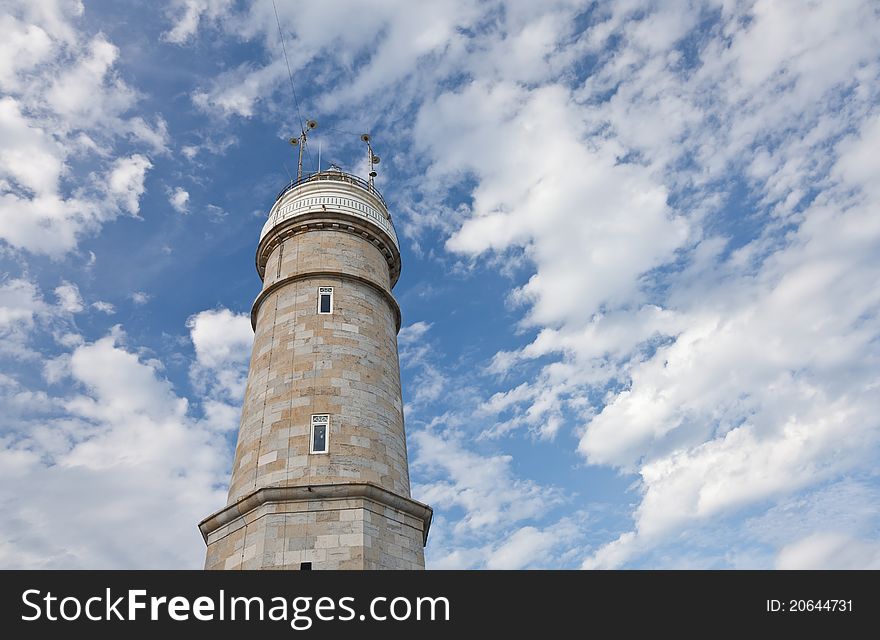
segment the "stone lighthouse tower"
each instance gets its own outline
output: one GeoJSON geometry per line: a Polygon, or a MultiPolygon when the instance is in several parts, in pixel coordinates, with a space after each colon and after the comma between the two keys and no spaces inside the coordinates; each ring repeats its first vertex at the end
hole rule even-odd
{"type": "Polygon", "coordinates": [[[256,268],[264,283],[250,313],[255,336],[227,505],[198,524],[207,545],[206,569],[424,569],[423,550],[432,516],[432,508],[411,499],[397,345],[401,314],[391,291],[400,274],[401,262],[398,240],[384,200],[371,182],[333,168],[293,181],[277,197],[262,232],[256,254],[256,268]]]}

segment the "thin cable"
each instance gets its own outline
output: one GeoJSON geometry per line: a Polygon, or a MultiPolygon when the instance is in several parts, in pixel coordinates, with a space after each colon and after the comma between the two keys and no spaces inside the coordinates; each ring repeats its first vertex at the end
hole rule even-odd
{"type": "Polygon", "coordinates": [[[276,5],[275,0],[272,0],[277,25],[285,61],[287,67],[289,80],[301,127],[301,131],[305,132],[304,118],[303,120],[292,76],[291,66],[290,67],[283,36],[283,32],[281,27],[276,5]]]}
{"type": "Polygon", "coordinates": [[[333,131],[338,133],[342,133],[347,135],[360,136],[367,131],[363,130],[359,133],[354,131],[347,130],[331,127],[322,127],[322,129],[329,131],[333,131]]]}

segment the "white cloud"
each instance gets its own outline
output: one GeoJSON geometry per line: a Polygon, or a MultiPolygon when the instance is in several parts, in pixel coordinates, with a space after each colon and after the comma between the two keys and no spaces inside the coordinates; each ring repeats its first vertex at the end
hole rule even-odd
{"type": "Polygon", "coordinates": [[[5,36],[0,44],[0,86],[5,90],[19,90],[21,85],[23,73],[31,70],[50,56],[53,46],[51,37],[38,25],[25,23],[8,14],[0,16],[0,30],[5,36]]]}
{"type": "Polygon", "coordinates": [[[132,90],[120,80],[112,76],[111,71],[118,57],[118,48],[99,34],[85,45],[80,58],[72,65],[64,69],[55,79],[46,92],[45,99],[54,112],[60,116],[67,125],[77,128],[97,126],[106,115],[124,112],[132,105],[134,98],[132,90]]]}
{"type": "Polygon", "coordinates": [[[82,2],[75,0],[65,2],[29,2],[11,7],[10,13],[19,13],[25,23],[39,24],[51,38],[65,45],[71,45],[77,41],[78,35],[71,22],[75,19],[81,17],[84,11],[82,2]]]}
{"type": "Polygon", "coordinates": [[[420,341],[431,327],[433,325],[424,321],[419,321],[403,327],[398,331],[398,344],[402,346],[407,346],[420,341]]]}
{"type": "Polygon", "coordinates": [[[32,198],[22,197],[13,193],[5,193],[0,196],[0,238],[12,246],[50,255],[59,255],[71,250],[76,245],[79,235],[88,228],[94,228],[97,218],[95,204],[76,199],[63,200],[56,195],[40,196],[32,198]]]}
{"type": "Polygon", "coordinates": [[[430,481],[413,486],[414,497],[432,505],[436,512],[427,553],[428,567],[438,569],[484,568],[495,569],[517,569],[529,567],[563,566],[567,558],[577,557],[584,533],[576,517],[564,518],[543,526],[525,523],[541,520],[567,499],[559,489],[515,477],[512,468],[512,458],[508,455],[483,456],[465,447],[460,434],[419,430],[410,434],[415,447],[412,465],[415,473],[430,481]]]}
{"type": "Polygon", "coordinates": [[[240,406],[244,396],[253,337],[249,314],[236,314],[227,309],[215,309],[203,311],[190,317],[186,322],[196,354],[196,359],[190,369],[190,377],[195,387],[204,396],[203,405],[207,420],[220,430],[231,430],[238,426],[240,415],[240,406]]]}
{"type": "Polygon", "coordinates": [[[801,570],[880,569],[880,542],[853,539],[846,535],[833,533],[817,533],[806,537],[783,548],[779,553],[776,564],[776,569],[801,570]]]}
{"type": "Polygon", "coordinates": [[[39,415],[49,412],[53,409],[54,399],[50,399],[47,394],[41,391],[34,391],[27,389],[17,380],[13,377],[5,374],[0,374],[0,403],[3,407],[3,414],[0,418],[0,424],[5,428],[16,428],[16,423],[31,418],[35,414],[39,415]]]}
{"type": "MultiPolygon", "coordinates": [[[[869,183],[840,181],[804,211],[799,229],[789,234],[789,243],[766,259],[756,274],[738,281],[729,280],[726,289],[689,302],[692,307],[685,329],[672,344],[660,348],[654,357],[637,364],[631,369],[632,388],[617,395],[589,425],[579,447],[589,459],[632,468],[638,459],[644,497],[635,514],[638,536],[628,535],[613,546],[619,550],[653,544],[655,537],[736,508],[793,491],[869,465],[880,444],[875,369],[880,358],[869,318],[876,318],[879,300],[870,286],[880,275],[880,268],[875,259],[880,231],[870,220],[874,209],[869,183]]],[[[874,135],[873,119],[856,139],[844,139],[833,175],[847,176],[853,155],[860,155],[863,141],[874,135]]],[[[602,552],[587,563],[601,562],[602,552]]]]}
{"type": "Polygon", "coordinates": [[[843,184],[849,184],[857,186],[871,204],[880,201],[880,161],[874,151],[880,143],[880,114],[875,114],[866,121],[859,132],[844,139],[839,146],[840,156],[833,170],[834,175],[843,184]]]}
{"type": "Polygon", "coordinates": [[[418,448],[411,465],[427,477],[436,474],[443,479],[414,487],[414,495],[418,499],[440,509],[461,508],[465,513],[454,525],[454,531],[464,535],[484,528],[505,525],[541,516],[564,499],[560,490],[516,478],[511,471],[512,457],[508,455],[482,456],[465,447],[458,436],[443,436],[424,430],[413,432],[411,438],[418,448]]]}
{"type": "Polygon", "coordinates": [[[173,24],[172,28],[163,34],[163,38],[169,42],[176,44],[183,44],[190,40],[197,31],[202,21],[215,19],[223,14],[231,4],[231,0],[174,0],[170,6],[168,14],[173,24]]]}
{"type": "Polygon", "coordinates": [[[115,314],[115,307],[112,303],[105,301],[95,301],[90,306],[100,312],[110,315],[115,314]]]}
{"type": "Polygon", "coordinates": [[[138,116],[130,119],[127,123],[131,136],[136,140],[147,144],[154,154],[167,154],[169,150],[167,145],[169,141],[169,135],[167,122],[162,117],[157,117],[155,126],[151,126],[143,117],[138,116]]]}
{"type": "MultiPolygon", "coordinates": [[[[83,336],[74,332],[68,332],[56,336],[55,338],[59,345],[68,348],[73,348],[81,345],[84,341],[83,336]]],[[[63,354],[60,358],[65,358],[63,354]]]]}
{"type": "Polygon", "coordinates": [[[225,116],[234,115],[249,117],[254,115],[255,103],[271,95],[272,89],[287,73],[283,61],[277,60],[264,67],[256,69],[250,64],[245,63],[234,69],[223,73],[214,80],[211,87],[206,90],[198,90],[192,94],[192,101],[197,107],[206,112],[215,112],[225,116]]]}
{"type": "Polygon", "coordinates": [[[78,288],[75,284],[65,282],[54,290],[58,299],[60,308],[67,313],[78,313],[84,310],[84,303],[78,288]]]}
{"type": "Polygon", "coordinates": [[[167,140],[167,124],[159,117],[151,126],[143,116],[127,117],[127,112],[136,104],[136,93],[116,73],[119,49],[102,34],[90,37],[78,30],[82,6],[77,3],[25,3],[13,6],[2,19],[12,35],[1,44],[3,62],[0,66],[0,82],[5,94],[0,101],[0,136],[5,141],[0,154],[0,239],[17,248],[56,257],[73,249],[82,235],[97,231],[102,224],[125,212],[136,215],[143,188],[143,175],[152,165],[143,155],[117,152],[116,144],[127,138],[163,154],[167,140]],[[91,174],[70,170],[84,161],[96,167],[91,174]]]}
{"type": "Polygon", "coordinates": [[[25,357],[32,354],[26,345],[30,333],[38,316],[48,312],[48,308],[35,284],[24,278],[0,280],[0,353],[10,354],[25,357]]]}
{"type": "Polygon", "coordinates": [[[2,496],[7,516],[1,525],[0,565],[9,568],[111,568],[121,566],[151,568],[198,568],[205,549],[195,524],[215,505],[223,503],[227,456],[224,443],[205,425],[187,416],[188,401],[176,395],[168,382],[160,378],[156,369],[119,345],[112,336],[82,345],[73,350],[66,371],[84,392],[52,401],[63,406],[65,414],[58,417],[29,415],[28,427],[17,436],[4,438],[0,447],[2,496]]]}
{"type": "MultiPolygon", "coordinates": [[[[472,28],[495,7],[478,7],[464,0],[447,0],[426,5],[401,1],[373,4],[368,11],[362,11],[363,4],[348,0],[321,5],[277,3],[277,9],[284,33],[288,56],[294,76],[306,68],[326,68],[335,74],[344,73],[349,81],[339,83],[321,99],[321,109],[326,112],[337,112],[370,96],[393,101],[393,91],[383,95],[381,91],[399,82],[418,77],[412,74],[422,62],[436,64],[452,50],[457,56],[464,52],[466,38],[459,33],[459,28],[472,28]],[[351,20],[353,14],[360,16],[356,23],[351,20]]],[[[260,102],[268,101],[274,91],[282,90],[285,105],[291,100],[285,63],[278,55],[281,48],[275,15],[271,3],[258,3],[237,14],[230,4],[213,13],[227,32],[246,39],[259,38],[273,55],[270,62],[264,66],[244,65],[222,73],[210,83],[209,87],[193,93],[192,100],[200,109],[223,116],[238,115],[251,118],[260,102]]],[[[188,3],[181,35],[193,33],[199,15],[205,15],[202,3],[188,3]]],[[[448,72],[451,61],[443,60],[440,68],[448,72]]],[[[430,74],[426,74],[425,83],[431,83],[430,74]]]]}
{"type": "Polygon", "coordinates": [[[637,296],[640,274],[667,261],[688,236],[688,227],[683,219],[674,217],[666,205],[666,193],[641,166],[617,163],[618,148],[590,149],[577,142],[586,129],[580,110],[563,87],[551,86],[528,92],[509,84],[483,85],[474,83],[458,94],[447,94],[421,112],[415,130],[419,148],[437,157],[427,175],[439,179],[445,172],[470,171],[480,182],[474,193],[473,214],[447,242],[448,249],[474,256],[489,250],[499,252],[522,245],[537,271],[528,282],[514,293],[516,299],[529,304],[528,323],[548,325],[590,317],[604,305],[617,305],[637,296]],[[464,124],[455,125],[470,145],[461,145],[444,133],[462,111],[470,114],[464,124]],[[554,126],[533,137],[531,130],[536,122],[554,122],[554,126]]]}
{"type": "MultiPolygon", "coordinates": [[[[68,401],[68,407],[72,412],[83,417],[100,421],[113,422],[145,416],[157,421],[169,418],[179,420],[184,417],[187,409],[187,401],[174,395],[168,382],[157,379],[157,371],[151,366],[141,363],[136,355],[119,348],[114,337],[108,336],[92,344],[81,346],[73,352],[70,363],[70,371],[74,379],[85,386],[88,394],[77,396],[68,401]]],[[[103,460],[89,452],[103,449],[103,443],[88,442],[79,447],[76,455],[80,461],[89,459],[91,465],[101,465],[113,462],[103,460]]],[[[128,450],[127,454],[136,458],[141,455],[158,457],[155,452],[166,445],[158,443],[141,451],[132,442],[120,450],[128,450]]]]}
{"type": "Polygon", "coordinates": [[[532,526],[522,527],[509,536],[501,539],[501,543],[489,551],[485,564],[485,569],[508,569],[545,568],[555,565],[560,548],[564,549],[574,541],[582,537],[583,532],[575,522],[564,519],[555,524],[543,529],[532,526]]]}
{"type": "Polygon", "coordinates": [[[439,368],[426,362],[414,379],[413,384],[415,391],[412,401],[406,406],[409,408],[428,402],[434,401],[441,397],[448,384],[448,378],[439,368]]]}
{"type": "Polygon", "coordinates": [[[416,371],[410,390],[410,397],[404,408],[406,415],[412,416],[423,406],[440,398],[448,386],[448,378],[434,361],[436,356],[427,338],[427,334],[432,325],[422,320],[401,328],[398,334],[399,356],[402,367],[416,371]]]}
{"type": "Polygon", "coordinates": [[[114,196],[121,207],[127,210],[130,214],[135,216],[139,213],[140,203],[140,198],[145,191],[144,183],[147,171],[152,167],[152,163],[144,156],[137,154],[130,157],[117,159],[109,176],[109,191],[114,196]]]}
{"type": "Polygon", "coordinates": [[[194,161],[199,154],[208,154],[223,155],[232,146],[238,144],[239,140],[232,132],[232,127],[220,130],[213,128],[208,130],[208,132],[201,136],[197,144],[184,145],[180,147],[181,154],[189,161],[194,161]]]}
{"type": "MultiPolygon", "coordinates": [[[[160,375],[161,362],[144,359],[122,345],[126,336],[118,325],[107,336],[91,343],[72,331],[70,315],[84,310],[84,303],[76,285],[66,281],[56,288],[57,306],[46,305],[36,285],[24,278],[0,281],[0,357],[43,359],[43,378],[59,392],[55,395],[25,385],[10,375],[0,374],[0,480],[0,497],[7,516],[0,525],[0,565],[9,568],[117,568],[121,566],[149,568],[199,568],[205,550],[196,523],[224,500],[230,452],[225,440],[216,433],[237,421],[237,408],[206,398],[203,419],[194,418],[189,400],[176,394],[170,383],[160,375]],[[52,334],[62,353],[35,353],[29,343],[39,344],[39,331],[52,334]]],[[[244,365],[234,362],[241,350],[223,348],[200,323],[199,341],[203,361],[230,369],[244,365]]]]}
{"type": "Polygon", "coordinates": [[[0,135],[5,141],[0,153],[0,175],[36,195],[52,194],[57,189],[63,166],[60,147],[45,131],[28,120],[22,113],[20,103],[12,97],[7,96],[0,99],[0,135]]]}
{"type": "Polygon", "coordinates": [[[236,314],[227,309],[216,309],[203,311],[190,317],[187,322],[195,349],[198,365],[217,370],[232,363],[238,363],[249,358],[253,335],[249,314],[236,314]]]}
{"type": "Polygon", "coordinates": [[[188,205],[190,196],[188,192],[181,187],[177,187],[169,193],[169,201],[173,208],[180,213],[184,214],[189,212],[188,205]]]}
{"type": "Polygon", "coordinates": [[[146,304],[150,300],[152,296],[146,292],[140,291],[136,291],[132,293],[131,292],[130,297],[133,303],[138,306],[146,304]]]}

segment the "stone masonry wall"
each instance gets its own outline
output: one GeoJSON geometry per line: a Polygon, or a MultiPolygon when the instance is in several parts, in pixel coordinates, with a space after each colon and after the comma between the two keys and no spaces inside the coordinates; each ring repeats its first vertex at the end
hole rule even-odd
{"type": "Polygon", "coordinates": [[[422,542],[422,522],[409,515],[367,499],[350,499],[268,503],[209,535],[206,569],[276,569],[299,570],[302,562],[312,562],[315,569],[396,569],[411,570],[424,569],[422,542]]]}
{"type": "Polygon", "coordinates": [[[275,248],[269,256],[265,270],[263,288],[266,289],[280,279],[293,275],[310,271],[331,270],[362,277],[375,283],[387,291],[391,292],[388,264],[381,252],[371,243],[352,233],[327,228],[320,230],[312,230],[298,233],[285,239],[282,244],[275,248]]]}
{"type": "MultiPolygon", "coordinates": [[[[369,285],[340,275],[301,278],[279,287],[262,301],[257,314],[254,344],[229,495],[230,504],[259,487],[267,486],[369,481],[405,497],[410,497],[407,457],[402,413],[395,313],[386,297],[369,285]],[[329,454],[309,454],[310,415],[323,413],[330,414],[329,454]],[[333,314],[317,314],[318,287],[334,287],[333,314]]],[[[388,263],[377,248],[362,238],[342,231],[323,229],[293,235],[275,248],[267,263],[264,288],[288,277],[315,271],[332,271],[360,276],[389,291],[388,263]]]]}

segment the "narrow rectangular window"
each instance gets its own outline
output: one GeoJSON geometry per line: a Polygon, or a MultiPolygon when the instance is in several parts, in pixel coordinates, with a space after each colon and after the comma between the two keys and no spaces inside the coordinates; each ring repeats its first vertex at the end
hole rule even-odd
{"type": "Polygon", "coordinates": [[[300,570],[312,570],[312,562],[301,562],[300,570]]]}
{"type": "Polygon", "coordinates": [[[333,307],[333,287],[319,287],[318,292],[318,314],[331,314],[333,307]]]}
{"type": "Polygon", "coordinates": [[[310,453],[315,454],[328,453],[329,429],[329,415],[312,415],[311,420],[310,449],[310,453]]]}

